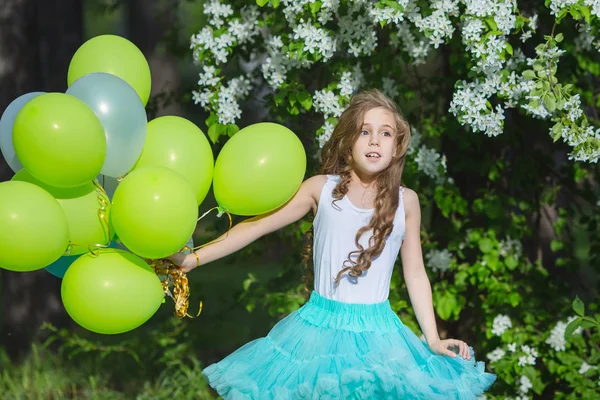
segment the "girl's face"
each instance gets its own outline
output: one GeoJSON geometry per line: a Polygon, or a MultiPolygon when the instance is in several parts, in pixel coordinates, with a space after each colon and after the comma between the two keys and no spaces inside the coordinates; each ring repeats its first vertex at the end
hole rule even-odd
{"type": "Polygon", "coordinates": [[[396,152],[396,130],[394,114],[390,111],[382,107],[371,109],[364,114],[363,124],[359,136],[352,149],[353,168],[355,172],[364,174],[368,176],[376,175],[386,169],[390,164],[396,152]]]}

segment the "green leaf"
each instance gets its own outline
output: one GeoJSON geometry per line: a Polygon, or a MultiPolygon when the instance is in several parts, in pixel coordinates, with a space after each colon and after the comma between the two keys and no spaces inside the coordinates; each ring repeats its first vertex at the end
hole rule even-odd
{"type": "Polygon", "coordinates": [[[307,92],[306,91],[302,91],[297,94],[297,96],[298,100],[302,106],[305,110],[310,110],[312,106],[313,102],[312,96],[307,92]]]}
{"type": "Polygon", "coordinates": [[[568,8],[564,8],[560,10],[556,17],[557,23],[561,23],[559,22],[566,16],[568,12],[568,8]]]}
{"type": "Polygon", "coordinates": [[[272,5],[274,8],[278,8],[279,4],[280,4],[280,0],[271,0],[272,5]]]}
{"type": "Polygon", "coordinates": [[[588,6],[580,6],[580,10],[585,20],[588,25],[591,24],[591,12],[588,6]]]}
{"type": "Polygon", "coordinates": [[[262,7],[266,5],[267,3],[268,5],[269,0],[256,0],[256,4],[260,7],[262,7]]]}
{"type": "Polygon", "coordinates": [[[506,43],[506,46],[505,51],[512,56],[513,54],[513,47],[508,43],[506,43]]]}
{"type": "Polygon", "coordinates": [[[458,306],[456,296],[451,293],[447,291],[442,294],[438,295],[436,300],[435,305],[436,311],[442,320],[448,320],[452,315],[455,310],[458,306]]]}
{"type": "Polygon", "coordinates": [[[483,253],[488,253],[492,250],[493,246],[493,241],[488,238],[482,238],[478,243],[480,251],[483,253]]]}
{"type": "Polygon", "coordinates": [[[535,79],[536,77],[536,75],[534,71],[530,70],[526,70],[522,72],[522,76],[527,79],[535,79]]]}
{"type": "Polygon", "coordinates": [[[212,143],[216,143],[218,141],[220,134],[219,136],[218,129],[218,124],[214,124],[208,127],[208,136],[212,143]]]}
{"type": "Polygon", "coordinates": [[[552,129],[553,137],[553,141],[556,142],[562,135],[563,126],[562,123],[559,122],[554,125],[552,129]]]}
{"type": "Polygon", "coordinates": [[[226,129],[226,134],[230,137],[231,137],[236,133],[239,131],[239,127],[235,124],[227,124],[226,129]]]}
{"type": "Polygon", "coordinates": [[[546,109],[551,113],[553,113],[556,109],[556,104],[555,99],[553,95],[545,95],[543,98],[544,104],[546,109]]]}
{"type": "Polygon", "coordinates": [[[585,307],[583,302],[577,297],[576,298],[572,303],[572,307],[576,314],[580,316],[584,316],[585,314],[585,307]]]}
{"type": "Polygon", "coordinates": [[[570,9],[570,13],[572,17],[576,20],[580,20],[583,16],[581,12],[579,11],[579,7],[573,6],[570,9]]]}
{"type": "Polygon", "coordinates": [[[485,22],[492,31],[496,31],[498,28],[496,23],[493,17],[489,17],[485,19],[485,22]]]}
{"type": "Polygon", "coordinates": [[[304,220],[301,222],[300,229],[301,233],[304,234],[310,230],[312,226],[312,223],[308,221],[304,220]]]}
{"type": "Polygon", "coordinates": [[[212,125],[218,121],[218,117],[216,114],[212,113],[211,113],[209,117],[206,119],[205,124],[210,127],[212,125]]]}
{"type": "Polygon", "coordinates": [[[588,329],[594,327],[599,327],[599,325],[598,323],[594,321],[595,322],[584,320],[582,320],[581,325],[580,325],[582,329],[588,329]]]}
{"type": "Polygon", "coordinates": [[[556,252],[564,248],[564,244],[560,241],[556,240],[552,240],[550,245],[551,249],[552,252],[556,252]]]}
{"type": "Polygon", "coordinates": [[[244,291],[247,291],[251,284],[259,281],[253,273],[249,273],[248,276],[248,278],[243,281],[243,287],[244,291]]]}
{"type": "Polygon", "coordinates": [[[514,270],[518,265],[518,261],[512,256],[508,256],[504,261],[504,262],[506,266],[509,270],[514,270]]]}
{"type": "Polygon", "coordinates": [[[565,330],[564,338],[567,340],[571,337],[576,329],[580,327],[581,323],[581,320],[582,319],[578,318],[569,323],[565,330]]]}
{"type": "Polygon", "coordinates": [[[320,9],[322,4],[320,1],[316,1],[316,2],[310,4],[309,6],[311,11],[313,15],[317,15],[316,14],[320,9]]]}
{"type": "Polygon", "coordinates": [[[519,293],[515,292],[513,292],[508,296],[509,300],[509,301],[512,307],[515,307],[519,305],[521,301],[521,297],[519,293]]]}
{"type": "Polygon", "coordinates": [[[564,38],[564,37],[563,33],[558,33],[555,37],[555,41],[558,43],[562,42],[564,38]]]}

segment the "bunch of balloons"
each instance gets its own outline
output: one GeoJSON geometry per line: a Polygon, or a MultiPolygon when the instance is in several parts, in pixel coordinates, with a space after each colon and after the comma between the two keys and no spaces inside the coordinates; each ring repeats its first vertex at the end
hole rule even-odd
{"type": "Polygon", "coordinates": [[[12,180],[0,184],[0,268],[22,272],[44,269],[62,279],[61,296],[67,312],[81,326],[95,332],[109,334],[126,332],[141,325],[155,313],[164,299],[163,284],[144,259],[161,259],[179,251],[192,235],[197,223],[198,206],[205,198],[212,184],[221,211],[241,215],[256,215],[271,211],[283,205],[294,195],[302,181],[306,167],[306,157],[303,146],[295,134],[283,126],[270,123],[255,124],[239,131],[226,143],[215,163],[210,145],[204,134],[195,124],[181,117],[167,116],[147,121],[145,109],[150,94],[151,76],[147,60],[134,44],[119,36],[103,35],[89,40],[76,51],[69,65],[67,93],[27,93],[14,100],[0,118],[0,150],[15,174],[12,180]],[[111,178],[117,185],[111,199],[99,182],[111,178]]]}

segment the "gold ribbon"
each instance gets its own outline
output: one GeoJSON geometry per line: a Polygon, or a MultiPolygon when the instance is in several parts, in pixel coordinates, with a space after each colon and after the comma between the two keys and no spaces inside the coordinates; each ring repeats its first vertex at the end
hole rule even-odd
{"type": "MultiPolygon", "coordinates": [[[[98,210],[98,216],[105,226],[106,236],[106,244],[91,244],[87,245],[88,251],[95,257],[99,256],[97,250],[108,248],[110,244],[111,234],[110,224],[108,220],[108,215],[110,204],[107,194],[102,186],[95,180],[92,182],[96,189],[97,199],[100,206],[98,210]]],[[[70,255],[74,247],[85,247],[85,245],[76,244],[70,241],[64,255],[70,255]]]]}
{"type": "MultiPolygon", "coordinates": [[[[154,270],[159,277],[162,277],[161,281],[165,295],[171,297],[175,304],[175,312],[177,316],[181,318],[185,317],[194,318],[199,316],[202,311],[203,303],[200,301],[198,312],[195,317],[190,316],[187,311],[189,307],[189,297],[190,293],[189,282],[186,274],[169,259],[163,258],[164,259],[145,260],[154,270]],[[173,294],[170,290],[170,284],[173,284],[173,294]]],[[[197,222],[214,210],[218,210],[218,218],[225,214],[228,216],[229,222],[228,228],[223,238],[213,240],[205,244],[191,248],[186,246],[179,251],[188,251],[192,252],[222,240],[226,238],[233,225],[231,214],[221,207],[213,207],[197,219],[197,222]]]]}
{"type": "Polygon", "coordinates": [[[185,273],[176,266],[168,259],[161,259],[153,260],[147,259],[146,261],[153,269],[158,276],[162,277],[161,282],[165,295],[169,296],[175,302],[175,312],[177,316],[181,318],[185,317],[194,318],[199,316],[202,311],[203,304],[200,300],[198,312],[195,317],[190,316],[187,311],[189,307],[189,299],[190,291],[188,279],[185,273]],[[170,284],[173,284],[173,293],[170,289],[170,284]]]}

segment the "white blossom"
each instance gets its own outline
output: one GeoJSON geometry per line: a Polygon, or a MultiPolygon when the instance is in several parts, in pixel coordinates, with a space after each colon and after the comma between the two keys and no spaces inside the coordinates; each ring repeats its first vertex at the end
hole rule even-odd
{"type": "MultiPolygon", "coordinates": [[[[411,132],[410,137],[411,137],[407,151],[407,155],[411,155],[421,147],[421,135],[419,131],[415,128],[411,126],[411,132]]],[[[600,204],[600,199],[599,202],[600,204]]]]}
{"type": "Polygon", "coordinates": [[[393,99],[397,97],[399,93],[395,81],[391,78],[387,77],[383,77],[382,80],[382,86],[381,88],[383,93],[387,96],[393,99]]]}
{"type": "Polygon", "coordinates": [[[319,147],[322,148],[328,140],[329,140],[334,129],[334,125],[330,122],[326,121],[322,127],[323,131],[318,137],[318,139],[319,147]]]}
{"type": "Polygon", "coordinates": [[[397,2],[399,9],[394,8],[390,7],[382,7],[384,8],[373,7],[369,8],[368,12],[371,18],[377,23],[383,22],[387,24],[392,23],[397,24],[404,21],[404,8],[408,5],[408,0],[398,0],[397,2]]]}
{"type": "Polygon", "coordinates": [[[437,181],[441,179],[441,175],[439,167],[442,165],[442,158],[440,154],[435,150],[424,146],[421,146],[418,151],[415,161],[417,163],[419,170],[429,177],[434,179],[437,181]]]}
{"type": "Polygon", "coordinates": [[[213,93],[206,89],[205,88],[202,92],[192,91],[192,98],[195,104],[200,104],[201,106],[206,108],[210,103],[211,98],[213,93]]]}
{"type": "Polygon", "coordinates": [[[526,394],[533,386],[530,380],[527,376],[521,376],[519,380],[519,387],[518,391],[522,394],[526,394]]]}
{"type": "Polygon", "coordinates": [[[521,350],[525,353],[524,355],[519,357],[518,365],[521,366],[531,365],[535,365],[538,354],[537,350],[526,345],[522,345],[524,346],[521,346],[521,350]]]}
{"type": "Polygon", "coordinates": [[[589,370],[594,369],[598,369],[598,367],[597,366],[593,366],[584,361],[581,366],[578,372],[580,373],[578,374],[586,374],[589,370]]]}
{"type": "Polygon", "coordinates": [[[523,246],[521,242],[517,239],[513,239],[509,236],[507,236],[506,239],[499,241],[499,254],[503,257],[507,257],[512,255],[517,261],[522,255],[523,250],[523,246]]]}
{"type": "Polygon", "coordinates": [[[329,60],[333,55],[336,49],[336,42],[324,29],[313,26],[310,21],[301,20],[300,23],[293,28],[293,40],[302,40],[304,43],[304,50],[311,54],[318,53],[323,57],[323,62],[329,60]]]}
{"type": "MultiPolygon", "coordinates": [[[[549,337],[546,339],[545,343],[549,344],[555,351],[564,351],[566,347],[565,335],[566,327],[572,320],[577,318],[573,316],[568,319],[567,322],[559,321],[556,325],[552,330],[549,337]]],[[[577,328],[574,332],[575,334],[579,334],[583,331],[581,328],[577,328]]]]}
{"type": "Polygon", "coordinates": [[[494,362],[498,361],[504,357],[506,353],[503,349],[499,348],[497,348],[491,352],[487,354],[487,358],[492,362],[494,362]]]}
{"type": "Polygon", "coordinates": [[[220,28],[223,24],[225,18],[233,14],[233,7],[229,4],[224,4],[217,0],[212,0],[204,3],[204,14],[211,16],[209,23],[215,27],[220,28]]]}
{"type": "Polygon", "coordinates": [[[347,52],[355,57],[362,55],[372,55],[377,45],[377,36],[374,23],[367,15],[359,12],[356,14],[350,13],[339,17],[338,22],[337,42],[340,48],[347,46],[347,52]]]}
{"type": "Polygon", "coordinates": [[[325,89],[324,90],[316,91],[313,97],[314,101],[313,105],[315,110],[324,114],[325,118],[326,119],[332,116],[337,118],[341,115],[344,109],[340,104],[340,100],[338,96],[333,92],[329,90],[325,89]]]}
{"type": "Polygon", "coordinates": [[[509,317],[505,315],[501,314],[498,314],[494,319],[492,325],[492,333],[496,335],[497,336],[501,336],[507,329],[512,327],[512,323],[509,317]]]}
{"type": "Polygon", "coordinates": [[[450,264],[452,260],[452,254],[449,250],[445,249],[441,250],[433,249],[428,252],[426,256],[427,266],[435,272],[442,272],[446,271],[450,268],[450,264]]]}

